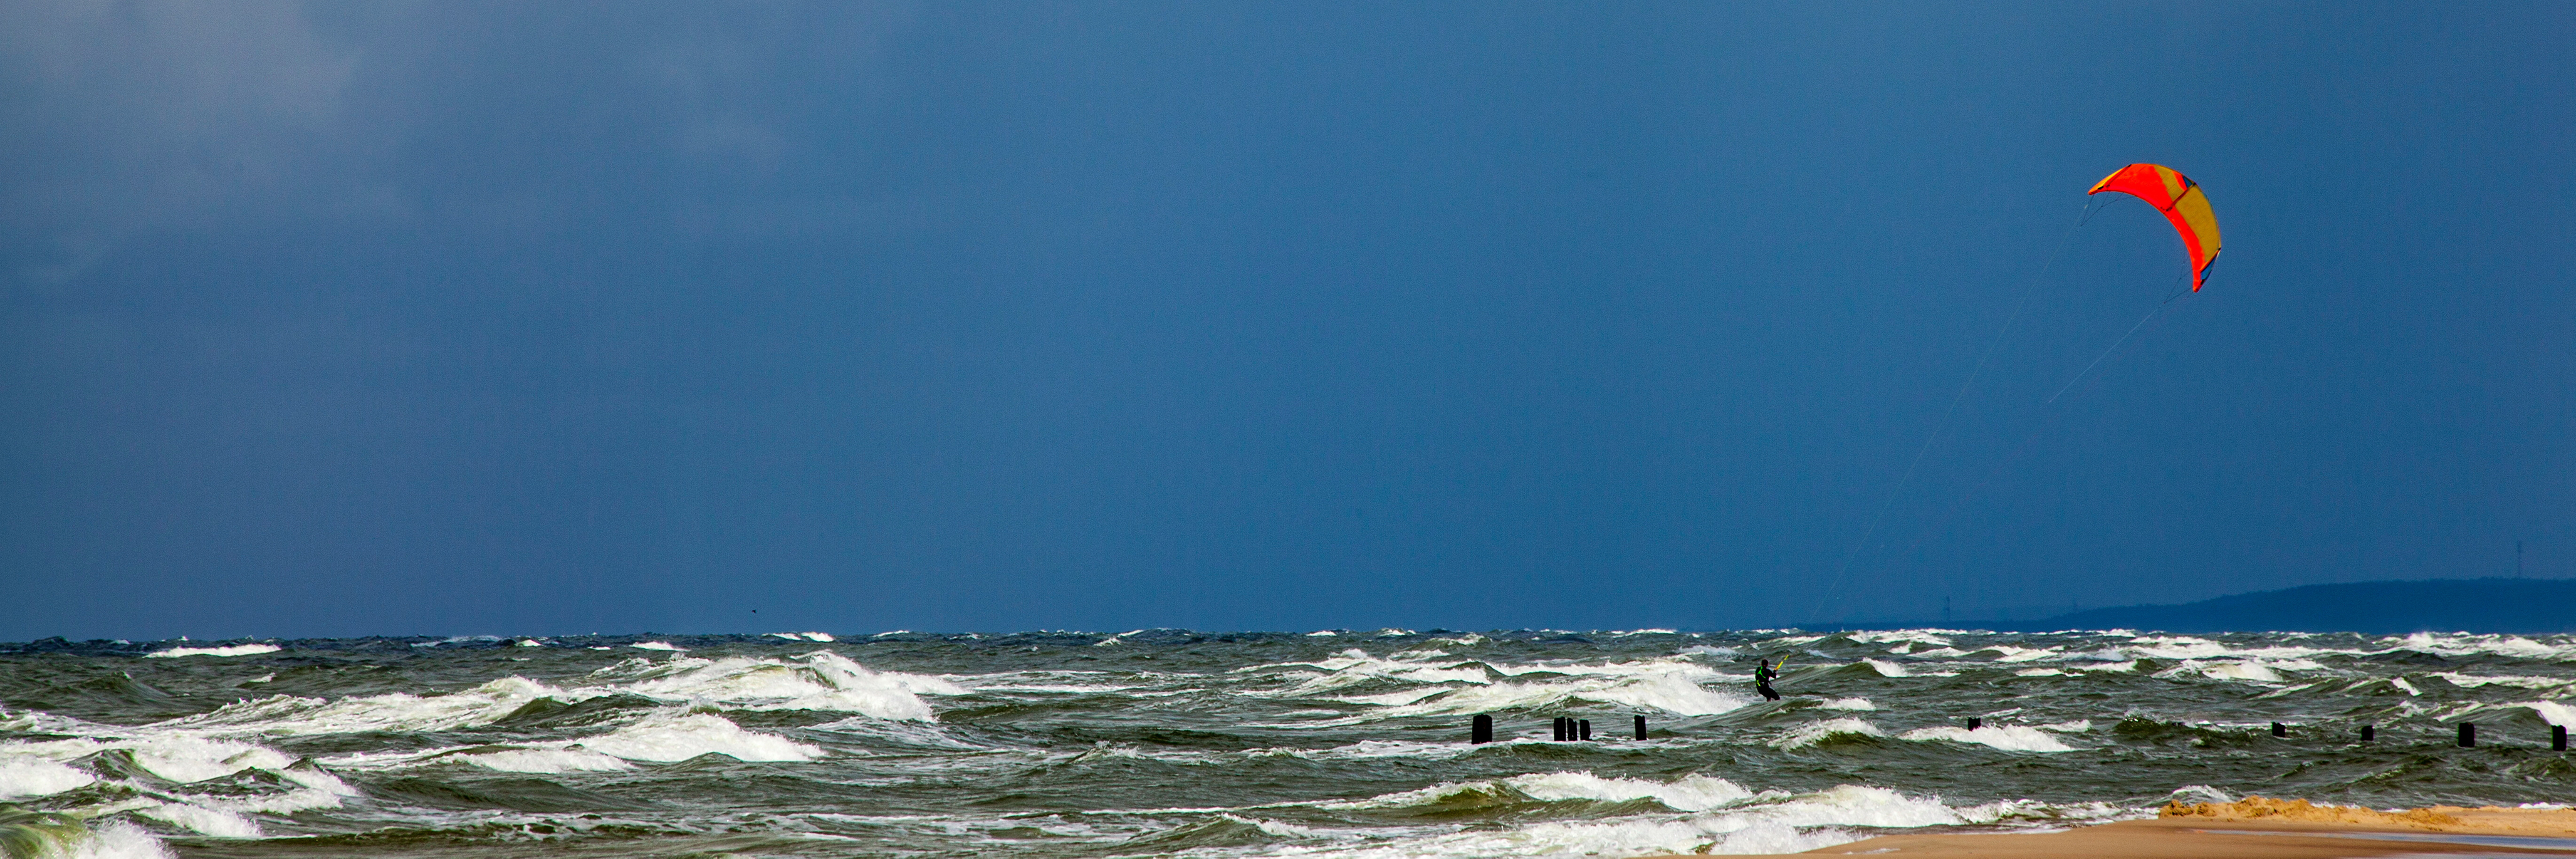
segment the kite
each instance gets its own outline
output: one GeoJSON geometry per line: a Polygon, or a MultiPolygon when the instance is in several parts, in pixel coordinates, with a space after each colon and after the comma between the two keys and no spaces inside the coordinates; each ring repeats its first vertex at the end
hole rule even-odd
{"type": "Polygon", "coordinates": [[[2183,174],[2162,165],[2140,163],[2124,166],[2093,186],[2088,195],[2111,191],[2132,195],[2156,207],[2173,225],[2185,245],[2193,275],[2192,291],[2197,292],[2206,280],[2208,267],[2215,261],[2221,250],[2220,232],[2211,205],[2198,185],[2183,174]]]}

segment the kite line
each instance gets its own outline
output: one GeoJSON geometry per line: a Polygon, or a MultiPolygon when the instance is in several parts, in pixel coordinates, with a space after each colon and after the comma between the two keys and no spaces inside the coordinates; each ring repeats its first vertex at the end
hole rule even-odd
{"type": "Polygon", "coordinates": [[[2045,401],[2042,405],[2051,405],[2078,382],[2082,380],[2122,345],[2129,338],[2184,292],[2178,288],[2153,308],[2108,348],[2073,378],[2045,401]]]}
{"type": "Polygon", "coordinates": [[[1839,599],[1839,590],[1848,570],[1863,552],[1914,475],[1931,447],[1947,429],[1955,412],[2024,312],[2030,300],[2044,285],[2048,273],[2070,244],[2077,233],[2097,210],[2089,196],[2086,204],[2076,223],[2067,228],[2040,269],[1957,392],[1895,486],[1857,542],[1837,569],[1815,613],[1821,614],[1826,606],[1839,599]]]}

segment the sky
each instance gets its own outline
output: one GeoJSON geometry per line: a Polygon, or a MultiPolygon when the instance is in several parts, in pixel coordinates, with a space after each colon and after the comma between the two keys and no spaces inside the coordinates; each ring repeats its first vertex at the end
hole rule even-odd
{"type": "Polygon", "coordinates": [[[1730,628],[2157,603],[2324,582],[2515,574],[2576,577],[2575,341],[2576,7],[2561,3],[1478,3],[0,3],[0,594],[0,639],[632,632],[1730,628]],[[2128,162],[2170,164],[2203,185],[2227,237],[2206,289],[2177,297],[2181,243],[2146,203],[2083,191],[2128,162]]]}

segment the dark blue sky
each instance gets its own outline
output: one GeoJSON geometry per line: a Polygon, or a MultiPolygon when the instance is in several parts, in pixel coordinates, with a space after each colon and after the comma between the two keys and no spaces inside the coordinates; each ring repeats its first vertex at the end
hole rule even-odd
{"type": "Polygon", "coordinates": [[[2576,8],[2565,4],[1298,4],[7,4],[0,27],[0,638],[1041,628],[1717,627],[2019,607],[2163,602],[2315,582],[2509,573],[2520,538],[2533,576],[2576,576],[2575,309],[2576,8]],[[2098,178],[2134,160],[2174,165],[2207,188],[2228,239],[2207,291],[2178,299],[2054,406],[2042,403],[2163,298],[2184,266],[2173,231],[2136,199],[2108,200],[2045,279],[2034,275],[2098,178]],[[1897,482],[2021,297],[2030,303],[1901,493],[1897,482]]]}

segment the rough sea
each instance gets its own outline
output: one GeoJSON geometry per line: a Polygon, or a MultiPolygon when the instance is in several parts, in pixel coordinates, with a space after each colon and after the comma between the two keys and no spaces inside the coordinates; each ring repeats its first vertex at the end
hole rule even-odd
{"type": "Polygon", "coordinates": [[[2550,726],[2576,723],[2576,637],[2302,634],[1999,633],[1922,629],[1857,633],[1616,631],[1209,633],[1169,630],[1102,633],[495,637],[0,645],[0,833],[10,856],[625,857],[629,856],[1458,857],[1788,852],[1893,832],[2043,830],[2152,814],[2162,804],[2272,795],[2378,807],[2576,802],[2576,764],[2550,748],[2550,726]],[[1752,667],[1762,658],[1789,660],[1777,703],[1753,694],[1752,667]],[[1591,740],[1553,741],[1555,717],[1589,720],[1591,740]],[[1497,742],[1469,744],[1471,717],[1493,716],[1497,742]],[[2461,722],[2477,724],[2477,747],[2456,746],[2461,722]]]}

